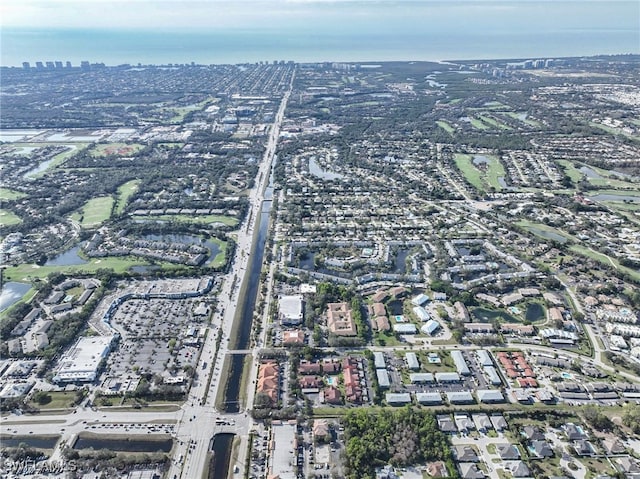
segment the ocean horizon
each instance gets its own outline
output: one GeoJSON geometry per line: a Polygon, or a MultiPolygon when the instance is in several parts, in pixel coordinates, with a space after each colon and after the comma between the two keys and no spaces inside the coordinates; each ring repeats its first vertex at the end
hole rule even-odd
{"type": "Polygon", "coordinates": [[[411,2],[399,0],[391,3],[373,2],[364,7],[362,3],[338,2],[327,8],[302,2],[290,7],[293,13],[272,13],[263,20],[248,20],[233,26],[220,21],[212,27],[194,24],[192,29],[180,24],[153,27],[153,17],[145,28],[82,25],[71,27],[20,27],[4,26],[0,30],[0,66],[21,66],[22,62],[69,61],[76,66],[82,61],[104,63],[108,65],[189,63],[210,64],[232,64],[279,60],[302,62],[425,61],[569,57],[615,54],[640,53],[640,2],[511,1],[411,2]]]}

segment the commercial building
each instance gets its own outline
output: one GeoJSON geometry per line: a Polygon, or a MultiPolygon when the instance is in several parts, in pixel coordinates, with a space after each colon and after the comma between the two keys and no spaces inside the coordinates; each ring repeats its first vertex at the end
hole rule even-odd
{"type": "Polygon", "coordinates": [[[103,359],[107,357],[111,350],[111,347],[114,336],[93,336],[91,337],[82,337],[64,354],[60,360],[59,366],[53,380],[55,382],[92,382],[98,377],[98,370],[103,359]]]}
{"type": "Polygon", "coordinates": [[[438,321],[431,319],[430,318],[420,329],[423,334],[432,335],[440,329],[441,327],[438,321]]]}
{"type": "Polygon", "coordinates": [[[272,451],[270,469],[270,477],[277,477],[280,479],[294,479],[297,477],[296,472],[295,458],[297,457],[296,452],[296,429],[295,425],[289,424],[274,424],[272,427],[272,451]]]}
{"type": "Polygon", "coordinates": [[[279,297],[279,318],[283,325],[299,325],[303,320],[303,295],[289,295],[279,297]]]}
{"type": "Polygon", "coordinates": [[[412,352],[407,352],[405,358],[407,365],[407,367],[412,370],[419,370],[420,368],[420,364],[417,357],[416,353],[412,352]]]}
{"type": "Polygon", "coordinates": [[[355,323],[352,317],[352,312],[349,306],[345,301],[341,303],[328,303],[328,327],[330,332],[339,336],[355,336],[357,333],[355,323]]]}

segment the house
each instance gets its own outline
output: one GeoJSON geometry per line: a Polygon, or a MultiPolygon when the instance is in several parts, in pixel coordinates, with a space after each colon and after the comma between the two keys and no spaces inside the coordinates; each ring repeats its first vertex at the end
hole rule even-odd
{"type": "Polygon", "coordinates": [[[393,406],[402,406],[411,403],[411,397],[410,393],[386,393],[385,398],[388,405],[393,406]]]}
{"type": "Polygon", "coordinates": [[[457,429],[455,424],[452,419],[450,415],[437,415],[436,417],[438,425],[439,431],[447,433],[456,433],[457,429]]]}
{"type": "Polygon", "coordinates": [[[375,318],[375,324],[377,328],[377,330],[385,332],[385,331],[389,331],[391,328],[390,322],[386,316],[379,316],[375,318]]]}
{"type": "Polygon", "coordinates": [[[568,423],[561,426],[566,435],[569,441],[575,441],[585,439],[587,436],[582,428],[572,423],[568,423]]]}
{"type": "Polygon", "coordinates": [[[494,429],[499,432],[503,431],[503,430],[507,429],[508,426],[504,416],[500,415],[493,415],[489,417],[494,429]]]}
{"type": "Polygon", "coordinates": [[[605,451],[608,455],[621,454],[625,453],[626,450],[623,444],[615,437],[608,437],[602,441],[602,446],[605,451]]]}
{"type": "Polygon", "coordinates": [[[265,394],[270,400],[273,406],[278,401],[279,387],[279,365],[274,361],[268,361],[260,364],[258,375],[257,392],[265,394]]]}
{"type": "Polygon", "coordinates": [[[640,474],[640,467],[635,459],[629,456],[622,456],[624,457],[617,458],[616,461],[618,464],[621,471],[626,474],[640,474]]]}
{"type": "Polygon", "coordinates": [[[453,445],[452,448],[455,457],[458,462],[478,462],[479,458],[474,448],[468,445],[453,445]]]}
{"type": "Polygon", "coordinates": [[[458,466],[462,479],[484,479],[485,475],[479,470],[476,464],[472,463],[459,463],[458,466]]]}
{"type": "Polygon", "coordinates": [[[315,441],[320,442],[327,442],[331,439],[331,435],[328,422],[326,419],[316,419],[314,422],[312,431],[313,435],[315,441]]]}
{"type": "Polygon", "coordinates": [[[512,476],[515,478],[527,477],[531,477],[531,472],[527,465],[522,461],[519,460],[507,465],[507,467],[511,472],[512,476]]]}
{"type": "Polygon", "coordinates": [[[500,403],[505,402],[505,398],[500,390],[477,390],[476,393],[478,399],[481,403],[490,404],[500,403]]]}
{"type": "Polygon", "coordinates": [[[518,449],[515,445],[511,444],[496,444],[496,451],[502,460],[515,460],[520,459],[521,455],[518,449]]]}
{"type": "Polygon", "coordinates": [[[442,404],[443,401],[440,392],[415,392],[416,400],[419,404],[428,405],[437,405],[442,404]]]}
{"type": "Polygon", "coordinates": [[[554,455],[553,451],[549,443],[543,440],[532,440],[530,444],[532,452],[538,457],[542,458],[553,457],[554,455]]]}
{"type": "Polygon", "coordinates": [[[449,475],[445,463],[441,461],[438,461],[427,464],[426,471],[431,477],[440,478],[448,477],[449,475]]]}
{"type": "Polygon", "coordinates": [[[340,364],[339,362],[330,360],[324,360],[322,364],[322,372],[325,374],[330,375],[334,375],[339,373],[341,369],[340,364]]]}
{"type": "Polygon", "coordinates": [[[543,441],[544,439],[544,435],[537,427],[533,426],[525,426],[522,431],[522,433],[528,440],[535,441],[543,441]]]}
{"type": "Polygon", "coordinates": [[[573,447],[577,455],[582,457],[587,456],[591,456],[595,454],[595,448],[586,440],[579,440],[573,442],[573,447]]]}
{"type": "Polygon", "coordinates": [[[486,414],[482,413],[483,414],[472,414],[472,418],[477,430],[481,432],[485,433],[492,428],[491,422],[489,418],[486,414]]]}
{"type": "Polygon", "coordinates": [[[320,363],[316,361],[312,361],[302,360],[299,365],[298,372],[303,375],[317,375],[321,373],[322,368],[320,363]]]}
{"type": "Polygon", "coordinates": [[[321,378],[317,376],[303,376],[299,378],[300,388],[305,389],[316,389],[320,388],[323,384],[321,378]]]}
{"type": "Polygon", "coordinates": [[[473,422],[467,415],[461,414],[454,415],[454,420],[457,428],[459,432],[466,433],[475,429],[475,426],[473,422]]]}
{"type": "Polygon", "coordinates": [[[303,345],[305,340],[305,333],[301,330],[296,330],[292,331],[283,331],[283,345],[288,346],[303,345]]]}
{"type": "Polygon", "coordinates": [[[372,306],[373,315],[376,316],[386,316],[386,310],[384,304],[380,303],[374,303],[372,306]]]}
{"type": "Polygon", "coordinates": [[[342,404],[342,398],[340,390],[332,386],[330,386],[324,390],[324,399],[326,403],[336,405],[342,404]]]}
{"type": "Polygon", "coordinates": [[[448,401],[451,405],[460,404],[471,404],[475,403],[472,393],[468,391],[462,391],[458,392],[446,392],[446,396],[448,401]]]}

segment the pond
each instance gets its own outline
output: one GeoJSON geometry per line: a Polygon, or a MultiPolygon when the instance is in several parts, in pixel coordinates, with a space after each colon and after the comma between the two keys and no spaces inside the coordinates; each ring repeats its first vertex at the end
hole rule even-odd
{"type": "Polygon", "coordinates": [[[391,316],[395,316],[402,315],[403,313],[403,302],[399,300],[390,301],[387,305],[388,310],[391,316]]]}
{"type": "Polygon", "coordinates": [[[51,159],[44,161],[40,163],[35,167],[29,170],[23,174],[23,178],[30,178],[38,174],[43,172],[53,163],[54,159],[55,158],[51,158],[51,159]]]}
{"type": "Polygon", "coordinates": [[[344,178],[344,175],[325,170],[320,167],[314,158],[309,158],[309,172],[313,175],[320,178],[329,180],[340,179],[344,178]]]}
{"type": "Polygon", "coordinates": [[[518,320],[513,316],[504,311],[498,311],[486,309],[486,308],[479,307],[471,310],[471,315],[476,319],[481,322],[490,322],[496,319],[500,319],[507,322],[518,322],[518,320]]]}
{"type": "Polygon", "coordinates": [[[160,451],[167,453],[170,452],[173,446],[173,440],[169,438],[160,440],[134,439],[130,437],[120,438],[107,438],[85,437],[79,437],[72,448],[77,449],[85,449],[92,448],[95,450],[105,449],[117,451],[136,452],[148,452],[148,453],[160,451]]]}
{"type": "Polygon", "coordinates": [[[406,260],[410,250],[401,249],[396,253],[395,264],[395,268],[394,272],[401,274],[404,274],[406,271],[406,260]]]}
{"type": "Polygon", "coordinates": [[[473,163],[476,167],[477,166],[485,164],[489,164],[490,162],[489,158],[483,155],[474,155],[473,158],[473,163]]]}
{"type": "Polygon", "coordinates": [[[587,178],[598,179],[602,178],[602,176],[598,174],[595,170],[586,166],[579,167],[579,171],[584,174],[587,178]]]}
{"type": "Polygon", "coordinates": [[[533,233],[538,236],[547,239],[556,241],[560,243],[567,243],[567,238],[555,232],[533,226],[527,226],[526,228],[533,233]]]}
{"type": "Polygon", "coordinates": [[[544,308],[541,304],[537,303],[529,303],[526,310],[525,314],[525,318],[527,321],[534,322],[539,321],[545,319],[545,312],[544,308]]]}
{"type": "Polygon", "coordinates": [[[0,311],[4,311],[12,305],[19,301],[31,288],[31,285],[25,283],[13,282],[4,283],[0,292],[0,311]]]}
{"type": "Polygon", "coordinates": [[[76,265],[85,264],[88,262],[78,255],[78,253],[82,246],[78,245],[46,261],[45,266],[61,266],[76,265]]]}

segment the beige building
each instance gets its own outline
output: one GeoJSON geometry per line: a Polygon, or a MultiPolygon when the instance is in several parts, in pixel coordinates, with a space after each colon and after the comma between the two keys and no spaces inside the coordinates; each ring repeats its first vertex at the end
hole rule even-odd
{"type": "Polygon", "coordinates": [[[340,336],[355,336],[357,333],[355,323],[352,317],[352,312],[347,302],[343,302],[341,303],[328,303],[328,327],[331,333],[340,336]]]}

